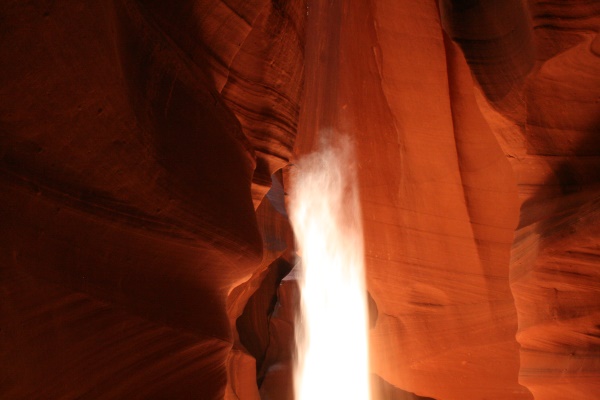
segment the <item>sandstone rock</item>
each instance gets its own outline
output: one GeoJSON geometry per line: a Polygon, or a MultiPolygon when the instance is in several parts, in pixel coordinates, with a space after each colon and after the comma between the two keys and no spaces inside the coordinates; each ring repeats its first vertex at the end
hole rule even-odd
{"type": "Polygon", "coordinates": [[[384,398],[592,400],[600,393],[600,277],[599,272],[600,116],[600,8],[597,2],[456,0],[407,2],[389,0],[323,1],[210,0],[167,2],[144,0],[25,2],[9,0],[0,5],[0,356],[1,398],[126,398],[291,399],[292,334],[298,295],[293,277],[280,281],[296,260],[284,203],[288,164],[314,148],[321,135],[349,135],[355,143],[364,222],[371,318],[372,368],[378,394],[384,398]]]}

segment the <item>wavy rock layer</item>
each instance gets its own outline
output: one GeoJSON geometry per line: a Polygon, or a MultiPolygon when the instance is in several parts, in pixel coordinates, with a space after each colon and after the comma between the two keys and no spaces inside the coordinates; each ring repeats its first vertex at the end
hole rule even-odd
{"type": "Polygon", "coordinates": [[[384,399],[596,399],[600,390],[600,138],[600,5],[587,1],[434,1],[210,0],[167,2],[143,0],[28,2],[7,0],[0,5],[0,279],[0,398],[125,398],[290,399],[294,314],[299,295],[292,276],[282,279],[296,261],[285,206],[286,164],[312,150],[321,136],[350,135],[355,143],[364,220],[371,316],[372,362],[376,392],[384,399]]]}
{"type": "MultiPolygon", "coordinates": [[[[600,26],[600,7],[594,2],[569,3],[530,1],[528,5],[531,32],[515,26],[511,33],[488,43],[488,51],[500,55],[508,49],[517,47],[505,42],[512,36],[530,37],[528,48],[534,50],[536,60],[528,74],[511,73],[519,77],[510,93],[500,99],[488,95],[486,77],[493,72],[494,67],[478,61],[477,45],[458,40],[493,109],[484,101],[480,101],[481,107],[510,161],[517,178],[521,203],[519,224],[513,245],[511,264],[511,284],[518,313],[519,329],[517,338],[521,346],[520,382],[531,390],[536,399],[590,399],[599,396],[600,344],[598,340],[600,316],[600,281],[597,268],[600,262],[598,247],[598,211],[600,173],[600,140],[597,134],[600,129],[600,59],[598,30],[600,26]]],[[[481,1],[477,7],[493,10],[497,6],[481,1]]],[[[454,34],[459,36],[463,33],[456,30],[454,34]]],[[[507,70],[519,71],[516,67],[507,70]]]]}
{"type": "Polygon", "coordinates": [[[0,303],[2,308],[1,355],[3,377],[0,392],[2,398],[117,398],[172,397],[223,398],[232,375],[249,378],[239,380],[245,396],[257,398],[254,359],[234,348],[234,337],[226,305],[230,291],[253,275],[262,257],[262,242],[251,196],[251,184],[256,162],[253,150],[234,113],[230,111],[204,70],[208,68],[207,61],[192,62],[148,16],[141,4],[124,1],[110,5],[105,2],[3,3],[0,13],[3,19],[2,52],[1,80],[1,146],[0,167],[2,270],[0,303]]]}
{"type": "Polygon", "coordinates": [[[516,339],[517,315],[508,280],[511,241],[518,217],[518,197],[511,168],[476,105],[469,70],[462,56],[442,30],[435,2],[413,3],[359,1],[336,6],[318,5],[311,9],[308,28],[306,94],[297,145],[300,154],[314,146],[317,131],[328,130],[349,134],[355,141],[363,207],[369,290],[378,307],[378,319],[371,334],[374,372],[389,383],[420,395],[446,399],[477,398],[532,398],[528,390],[518,384],[519,359],[516,339]]]}

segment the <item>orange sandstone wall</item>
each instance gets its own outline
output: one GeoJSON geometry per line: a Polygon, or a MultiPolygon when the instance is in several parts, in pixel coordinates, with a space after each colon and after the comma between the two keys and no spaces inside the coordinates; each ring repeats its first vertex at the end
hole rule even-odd
{"type": "Polygon", "coordinates": [[[306,89],[296,150],[300,155],[313,147],[319,131],[330,129],[350,135],[355,140],[364,219],[369,291],[378,306],[377,323],[371,332],[373,372],[389,383],[418,394],[443,399],[485,398],[533,398],[528,390],[518,383],[519,355],[516,339],[517,315],[508,280],[511,243],[518,220],[517,186],[510,166],[475,101],[471,76],[461,52],[442,31],[436,2],[357,1],[341,3],[314,2],[309,11],[306,57],[306,89]]]}
{"type": "Polygon", "coordinates": [[[295,262],[292,237],[285,209],[286,165],[315,148],[322,133],[351,136],[355,143],[364,219],[371,315],[372,370],[383,398],[593,400],[600,395],[599,173],[600,169],[600,7],[597,1],[558,2],[513,0],[438,1],[212,0],[165,2],[142,0],[26,2],[9,0],[0,5],[0,347],[0,398],[127,398],[290,399],[294,309],[298,296],[293,279],[281,280],[295,262]]]}

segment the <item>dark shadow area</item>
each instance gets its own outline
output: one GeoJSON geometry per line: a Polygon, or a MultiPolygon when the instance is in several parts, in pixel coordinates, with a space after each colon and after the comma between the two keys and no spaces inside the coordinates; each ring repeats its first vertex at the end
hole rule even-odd
{"type": "Polygon", "coordinates": [[[241,316],[236,320],[236,325],[241,342],[252,356],[256,358],[257,383],[260,388],[266,372],[270,366],[266,362],[267,352],[271,343],[270,321],[278,300],[277,291],[282,279],[288,274],[292,267],[288,262],[281,258],[279,258],[268,267],[268,271],[260,286],[248,301],[241,316]]]}

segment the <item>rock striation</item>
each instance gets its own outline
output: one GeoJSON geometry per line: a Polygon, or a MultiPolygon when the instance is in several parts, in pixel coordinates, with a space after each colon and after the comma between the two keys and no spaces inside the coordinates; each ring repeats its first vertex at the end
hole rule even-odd
{"type": "Polygon", "coordinates": [[[297,261],[285,206],[289,171],[295,160],[314,149],[322,136],[350,135],[355,145],[362,206],[371,315],[371,361],[375,394],[384,399],[597,399],[600,387],[600,4],[591,1],[551,2],[538,0],[342,1],[304,0],[185,0],[172,3],[147,0],[28,2],[9,0],[0,4],[0,345],[0,398],[127,398],[290,399],[293,331],[298,294],[292,269],[297,261]]]}

